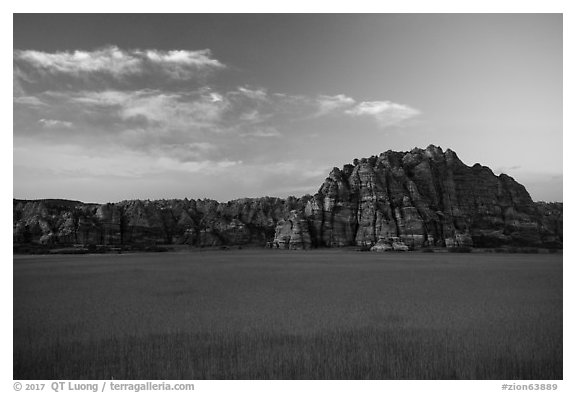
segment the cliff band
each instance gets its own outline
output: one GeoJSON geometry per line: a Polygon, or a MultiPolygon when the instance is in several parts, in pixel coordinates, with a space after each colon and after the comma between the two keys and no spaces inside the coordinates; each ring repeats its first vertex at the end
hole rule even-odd
{"type": "Polygon", "coordinates": [[[429,246],[444,247],[481,247],[518,246],[562,248],[562,203],[534,203],[524,187],[505,173],[497,176],[487,167],[476,164],[471,167],[464,164],[453,151],[431,145],[427,148],[403,152],[388,151],[332,170],[316,194],[284,199],[270,197],[241,199],[225,203],[208,200],[188,200],[126,201],[101,205],[62,200],[13,201],[14,247],[25,244],[62,245],[137,245],[188,244],[193,246],[256,245],[294,249],[353,246],[378,247],[398,243],[413,248],[429,246]]]}

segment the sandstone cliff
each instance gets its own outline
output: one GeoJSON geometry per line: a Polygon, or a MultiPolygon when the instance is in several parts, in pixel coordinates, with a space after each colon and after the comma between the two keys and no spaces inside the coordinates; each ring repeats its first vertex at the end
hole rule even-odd
{"type": "MultiPolygon", "coordinates": [[[[455,247],[460,246],[494,247],[504,245],[559,247],[562,241],[561,208],[547,214],[545,207],[534,203],[524,187],[505,174],[497,176],[487,167],[476,164],[471,167],[464,164],[450,148],[445,152],[439,147],[431,146],[425,149],[414,149],[409,152],[398,152],[390,151],[346,165],[341,169],[334,168],[315,196],[307,201],[302,213],[309,223],[313,246],[328,247],[355,245],[360,246],[371,246],[377,244],[379,240],[398,237],[410,247],[437,246],[455,247]]],[[[286,232],[284,227],[277,230],[286,232]]]]}
{"type": "Polygon", "coordinates": [[[244,199],[223,203],[211,200],[171,200],[145,201],[135,200],[101,205],[76,203],[63,204],[56,200],[44,200],[32,201],[14,200],[13,214],[14,226],[14,244],[24,244],[28,243],[50,245],[90,244],[99,245],[152,245],[185,244],[197,246],[243,245],[247,244],[262,245],[273,238],[277,222],[297,206],[297,199],[264,198],[244,199]]]}
{"type": "Polygon", "coordinates": [[[373,246],[385,250],[386,238],[416,248],[426,246],[456,247],[460,246],[495,247],[506,245],[562,248],[562,203],[534,203],[524,187],[505,174],[497,176],[487,167],[476,164],[471,167],[464,164],[453,151],[431,145],[427,148],[403,152],[388,151],[332,170],[316,194],[297,198],[249,198],[223,203],[211,200],[190,200],[126,201],[101,205],[62,200],[13,201],[14,244],[72,245],[136,245],[187,244],[192,246],[253,245],[292,249],[304,249],[316,247],[373,246]]]}

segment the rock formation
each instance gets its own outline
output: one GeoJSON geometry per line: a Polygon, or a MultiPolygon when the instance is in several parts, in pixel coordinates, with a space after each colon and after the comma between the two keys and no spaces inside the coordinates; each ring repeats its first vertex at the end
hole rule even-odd
{"type": "Polygon", "coordinates": [[[273,243],[274,247],[279,248],[297,250],[306,249],[310,248],[312,243],[311,240],[308,227],[309,227],[308,223],[297,210],[291,210],[289,217],[285,220],[283,219],[279,221],[276,227],[275,236],[273,243]]]}
{"type": "Polygon", "coordinates": [[[372,246],[378,244],[379,239],[391,239],[396,237],[410,247],[416,248],[425,246],[468,247],[495,247],[505,245],[530,246],[558,246],[562,241],[561,208],[547,208],[534,203],[524,187],[505,174],[497,176],[487,167],[476,164],[471,167],[464,164],[451,149],[443,152],[441,148],[432,145],[425,149],[414,149],[409,152],[398,152],[390,151],[346,165],[341,169],[334,168],[315,196],[307,202],[304,212],[312,229],[314,245],[327,247],[344,246],[372,246]]]}
{"type": "Polygon", "coordinates": [[[40,244],[48,246],[77,244],[90,245],[146,245],[187,244],[193,246],[254,245],[293,249],[324,247],[358,246],[383,250],[394,246],[415,248],[428,246],[447,247],[497,247],[505,245],[562,248],[562,203],[534,203],[524,187],[505,174],[497,176],[487,167],[476,164],[471,167],[464,164],[453,151],[431,145],[427,148],[403,152],[388,151],[332,170],[316,194],[284,199],[267,197],[241,199],[224,203],[211,200],[192,200],[126,201],[101,205],[62,200],[13,201],[14,244],[40,244]]]}
{"type": "Polygon", "coordinates": [[[14,227],[13,236],[14,244],[63,245],[98,245],[111,246],[130,245],[142,247],[159,245],[184,244],[200,247],[230,245],[263,245],[274,238],[276,224],[297,206],[297,198],[285,199],[264,197],[255,199],[244,199],[223,203],[211,200],[170,200],[148,201],[134,200],[100,205],[77,202],[54,200],[24,201],[14,200],[13,213],[14,227]]]}

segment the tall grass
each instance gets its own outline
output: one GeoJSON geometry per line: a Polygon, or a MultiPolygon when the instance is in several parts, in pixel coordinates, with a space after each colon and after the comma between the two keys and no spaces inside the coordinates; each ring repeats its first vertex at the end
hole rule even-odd
{"type": "Polygon", "coordinates": [[[143,337],[125,337],[97,341],[60,343],[40,348],[29,347],[15,354],[14,371],[15,379],[191,379],[556,379],[562,376],[562,350],[557,341],[546,336],[536,346],[530,345],[523,350],[520,342],[513,344],[496,340],[485,332],[436,332],[423,329],[413,331],[401,329],[388,331],[372,328],[353,330],[319,332],[313,335],[276,334],[265,331],[246,333],[233,332],[156,334],[143,337]]]}
{"type": "Polygon", "coordinates": [[[561,255],[444,254],[379,255],[349,252],[275,253],[244,250],[222,253],[143,255],[24,258],[14,261],[14,379],[562,379],[562,282],[561,255]]]}

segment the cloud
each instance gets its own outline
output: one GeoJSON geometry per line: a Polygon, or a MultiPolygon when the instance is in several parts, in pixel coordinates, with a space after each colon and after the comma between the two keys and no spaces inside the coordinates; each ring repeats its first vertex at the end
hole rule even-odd
{"type": "Polygon", "coordinates": [[[345,111],[346,114],[353,116],[368,116],[374,118],[381,127],[386,127],[399,124],[407,120],[415,117],[419,115],[420,111],[405,105],[399,104],[389,101],[366,101],[358,104],[352,108],[345,111]]]}
{"type": "Polygon", "coordinates": [[[264,87],[238,83],[237,87],[223,88],[230,80],[217,84],[207,78],[226,68],[208,49],[194,50],[122,49],[113,45],[101,49],[52,52],[32,50],[13,51],[14,167],[34,181],[57,178],[64,189],[74,183],[81,190],[92,184],[100,184],[91,191],[107,187],[109,178],[116,179],[118,185],[132,189],[135,184],[148,184],[150,177],[188,192],[190,180],[194,182],[193,191],[214,197],[214,189],[222,189],[222,196],[234,189],[238,196],[271,192],[285,194],[297,191],[313,192],[326,174],[325,165],[319,163],[312,136],[326,137],[345,147],[345,139],[340,139],[354,118],[364,117],[374,119],[382,127],[399,124],[420,114],[416,109],[388,101],[365,101],[343,94],[297,94],[271,91],[264,87]]]}
{"type": "Polygon", "coordinates": [[[218,149],[216,145],[206,142],[190,142],[186,143],[179,143],[167,144],[159,146],[156,146],[152,149],[155,156],[165,156],[169,157],[173,160],[181,163],[194,162],[200,160],[206,160],[206,156],[211,153],[215,153],[218,149]]]}
{"type": "Polygon", "coordinates": [[[72,122],[58,120],[50,119],[41,119],[37,122],[42,125],[42,127],[50,129],[65,128],[72,128],[73,126],[72,122]]]}
{"type": "Polygon", "coordinates": [[[138,73],[142,71],[142,60],[123,51],[116,47],[108,47],[106,48],[90,52],[86,51],[60,52],[50,53],[33,50],[17,50],[14,54],[14,58],[17,64],[27,65],[35,69],[40,72],[56,74],[58,73],[79,75],[82,73],[105,72],[118,77],[128,74],[138,73]]]}
{"type": "Polygon", "coordinates": [[[235,161],[231,160],[211,161],[208,160],[204,161],[191,161],[183,162],[170,157],[160,157],[157,162],[157,169],[162,172],[167,171],[183,172],[194,173],[198,172],[213,173],[218,173],[229,168],[242,165],[242,160],[235,161]]]}
{"type": "MultiPolygon", "coordinates": [[[[143,176],[148,173],[160,176],[165,172],[204,173],[227,170],[240,172],[264,157],[274,160],[286,152],[302,149],[303,137],[324,134],[321,130],[339,128],[333,126],[344,117],[372,117],[383,127],[401,123],[420,113],[415,109],[388,101],[361,101],[344,94],[311,96],[273,92],[261,87],[242,85],[229,89],[218,89],[215,85],[179,82],[196,76],[204,70],[215,70],[225,67],[212,57],[210,51],[193,51],[123,50],[113,46],[98,50],[49,53],[34,51],[15,51],[14,126],[15,148],[34,140],[36,152],[56,151],[63,146],[72,146],[78,149],[78,155],[65,147],[68,158],[54,157],[52,166],[50,155],[45,155],[45,167],[64,173],[73,170],[92,176],[101,176],[114,173],[114,167],[123,165],[122,173],[126,176],[143,176]],[[151,74],[165,79],[154,85],[150,83],[151,74]],[[124,84],[126,77],[138,83],[124,84]],[[72,162],[76,168],[67,168],[65,164],[72,162]],[[82,78],[90,78],[90,83],[83,83],[82,78]]],[[[266,164],[256,167],[269,168],[271,181],[283,170],[304,176],[302,170],[266,164]]]]}
{"type": "Polygon", "coordinates": [[[88,113],[95,112],[124,123],[131,129],[136,123],[140,128],[151,129],[161,132],[166,132],[171,130],[208,131],[215,133],[232,133],[236,132],[240,135],[267,137],[280,135],[278,129],[271,123],[287,112],[292,115],[296,112],[287,110],[288,104],[280,97],[269,97],[265,91],[240,88],[226,92],[217,92],[207,86],[199,89],[187,91],[169,91],[154,89],[127,91],[113,90],[65,92],[55,91],[45,92],[42,97],[54,107],[75,105],[80,113],[88,113]]]}
{"type": "Polygon", "coordinates": [[[153,89],[125,90],[108,89],[98,90],[47,91],[28,96],[16,97],[13,102],[30,105],[15,112],[14,137],[41,138],[47,144],[77,143],[82,146],[88,145],[103,148],[111,146],[120,146],[131,151],[172,158],[181,163],[211,160],[238,160],[247,151],[270,152],[279,150],[278,138],[292,146],[305,129],[307,139],[321,134],[311,132],[306,122],[313,118],[324,121],[334,121],[339,116],[366,116],[374,118],[382,127],[399,124],[420,113],[414,109],[388,101],[360,102],[344,94],[310,97],[268,92],[264,89],[241,87],[227,91],[219,91],[209,86],[188,90],[153,89]],[[55,132],[51,133],[41,132],[47,129],[74,129],[74,133],[55,132]],[[24,111],[32,105],[40,105],[33,110],[24,111]]]}
{"type": "Polygon", "coordinates": [[[265,127],[261,128],[251,129],[243,133],[242,136],[245,136],[261,138],[270,138],[281,137],[282,134],[275,128],[273,127],[265,127]]]}
{"type": "Polygon", "coordinates": [[[141,95],[143,91],[130,91],[108,90],[104,90],[100,91],[88,91],[66,92],[53,92],[51,91],[44,94],[47,96],[59,100],[68,101],[79,104],[90,106],[109,107],[116,106],[120,106],[141,95]]]}
{"type": "Polygon", "coordinates": [[[340,111],[341,109],[350,107],[357,102],[352,98],[342,94],[339,94],[334,96],[322,95],[317,97],[316,102],[318,109],[315,115],[318,116],[322,116],[336,111],[340,111]]]}
{"type": "Polygon", "coordinates": [[[171,50],[165,51],[153,49],[143,50],[126,50],[113,46],[109,46],[91,51],[65,51],[52,53],[34,50],[14,50],[14,61],[15,77],[22,81],[33,83],[47,77],[64,76],[82,79],[109,77],[116,80],[122,80],[128,77],[142,77],[156,75],[175,80],[188,80],[202,77],[211,72],[225,68],[224,64],[213,58],[210,49],[196,50],[171,50]]]}
{"type": "Polygon", "coordinates": [[[254,90],[248,93],[236,90],[220,92],[205,87],[188,91],[171,91],[152,89],[129,91],[114,90],[92,91],[48,91],[37,94],[37,99],[45,104],[40,115],[36,112],[16,113],[19,123],[14,129],[15,138],[38,138],[48,145],[74,144],[93,147],[93,154],[98,155],[97,149],[109,149],[113,146],[157,157],[166,157],[182,163],[213,161],[238,161],[238,151],[268,149],[267,142],[258,142],[281,137],[281,133],[274,123],[276,104],[263,102],[261,94],[254,90]],[[41,129],[59,129],[74,128],[76,133],[43,133],[41,129]],[[35,117],[34,123],[29,122],[35,117]]]}
{"type": "Polygon", "coordinates": [[[238,93],[252,100],[257,101],[267,101],[268,99],[268,95],[265,89],[253,89],[245,87],[238,87],[237,92],[233,92],[233,93],[238,94],[238,93]]]}
{"type": "Polygon", "coordinates": [[[76,105],[81,113],[88,113],[96,111],[104,116],[115,119],[121,122],[135,122],[144,123],[142,126],[159,130],[182,129],[209,129],[213,131],[219,131],[222,127],[220,123],[223,113],[228,110],[228,101],[217,94],[212,92],[208,93],[203,89],[186,92],[171,92],[158,90],[146,89],[145,90],[127,91],[109,90],[101,91],[51,92],[45,94],[52,99],[54,105],[76,105]],[[215,100],[215,96],[220,98],[215,100]]]}
{"type": "Polygon", "coordinates": [[[47,106],[46,104],[37,97],[35,96],[16,96],[18,97],[14,97],[13,102],[16,104],[31,106],[47,106]]]}
{"type": "Polygon", "coordinates": [[[44,146],[40,149],[32,144],[14,147],[14,166],[36,170],[47,169],[57,176],[78,177],[106,176],[117,177],[141,177],[164,174],[168,172],[175,173],[202,173],[206,175],[219,173],[236,166],[242,165],[242,161],[225,159],[213,160],[208,159],[188,160],[183,161],[175,157],[168,156],[161,152],[149,152],[129,151],[117,148],[96,152],[92,150],[72,145],[44,146]]]}
{"type": "Polygon", "coordinates": [[[218,123],[221,118],[222,112],[226,110],[226,106],[225,102],[219,101],[214,101],[211,97],[181,94],[177,93],[143,92],[135,95],[121,104],[120,115],[124,120],[135,119],[144,119],[149,122],[155,123],[168,128],[175,128],[206,127],[216,131],[218,123]]]}
{"type": "Polygon", "coordinates": [[[219,102],[223,101],[223,96],[217,93],[213,93],[213,92],[209,94],[210,100],[213,102],[219,102]]]}
{"type": "Polygon", "coordinates": [[[182,50],[158,51],[160,50],[133,51],[131,52],[135,55],[140,56],[144,53],[146,58],[152,63],[164,65],[193,66],[199,68],[207,67],[218,68],[225,67],[217,60],[211,58],[211,51],[208,49],[194,51],[182,50]]]}

